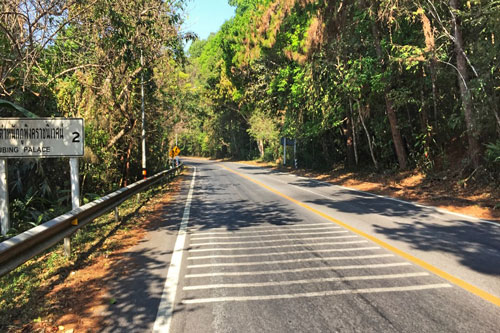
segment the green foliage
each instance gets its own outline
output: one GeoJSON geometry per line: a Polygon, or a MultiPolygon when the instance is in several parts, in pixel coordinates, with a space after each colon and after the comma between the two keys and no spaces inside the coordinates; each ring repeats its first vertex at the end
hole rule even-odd
{"type": "MultiPolygon", "coordinates": [[[[407,0],[361,1],[230,0],[237,14],[206,40],[193,40],[186,60],[182,50],[182,35],[179,31],[183,1],[161,2],[146,0],[141,2],[96,0],[90,4],[78,1],[68,7],[67,15],[51,12],[49,28],[61,28],[48,43],[21,43],[29,29],[13,41],[0,33],[0,69],[4,74],[0,81],[0,96],[10,108],[5,114],[27,114],[24,110],[31,110],[39,116],[69,116],[86,118],[86,153],[81,169],[83,192],[88,197],[103,194],[138,179],[141,169],[141,76],[144,80],[147,132],[146,136],[149,173],[164,168],[176,134],[183,154],[246,159],[258,157],[271,160],[279,157],[279,137],[297,138],[300,166],[329,170],[340,163],[352,168],[373,164],[361,162],[375,159],[381,168],[395,169],[401,154],[408,156],[407,165],[429,172],[438,167],[459,166],[469,152],[469,137],[476,138],[485,149],[479,152],[487,167],[496,169],[498,161],[500,83],[499,42],[500,2],[483,0],[466,2],[454,13],[446,1],[436,2],[407,0]],[[460,18],[467,68],[458,76],[457,53],[453,39],[454,20],[452,12],[460,18]],[[461,96],[459,81],[466,81],[470,108],[464,108],[468,97],[461,96]],[[23,108],[14,110],[11,103],[23,108]],[[141,66],[141,53],[146,63],[141,66]]],[[[15,210],[24,225],[39,222],[30,212],[44,212],[65,195],[67,188],[67,160],[53,160],[40,162],[16,161],[13,167],[20,171],[8,176],[15,210]],[[38,190],[30,193],[44,200],[30,201],[29,188],[38,190]],[[41,181],[51,172],[58,174],[53,180],[41,181]],[[38,181],[31,177],[36,172],[38,181]]],[[[2,15],[3,25],[10,30],[12,20],[22,16],[2,15]]],[[[36,34],[42,27],[33,27],[36,34]]]]}
{"type": "Polygon", "coordinates": [[[486,145],[486,157],[490,162],[495,163],[500,163],[500,140],[499,140],[494,143],[490,143],[486,145]]]}
{"type": "MultiPolygon", "coordinates": [[[[367,137],[371,140],[374,155],[383,167],[393,169],[396,163],[394,127],[400,132],[402,148],[409,157],[408,165],[428,172],[436,167],[436,159],[447,160],[446,153],[458,146],[450,142],[460,142],[464,152],[453,156],[463,156],[467,148],[467,121],[464,117],[456,67],[449,59],[455,50],[450,34],[453,30],[453,19],[447,2],[430,4],[416,1],[350,2],[263,0],[230,1],[237,8],[236,15],[206,41],[199,41],[193,48],[191,75],[200,89],[199,108],[208,109],[197,128],[211,143],[210,156],[243,157],[236,148],[245,140],[253,141],[250,149],[270,157],[277,150],[270,146],[262,148],[263,138],[286,136],[299,138],[299,155],[304,167],[328,168],[337,163],[354,165],[352,149],[356,148],[359,160],[371,160],[367,137]],[[389,123],[388,109],[396,114],[396,124],[389,123]],[[251,136],[247,140],[241,128],[251,136]]],[[[498,55],[498,2],[478,1],[469,3],[460,12],[471,74],[473,65],[480,77],[471,77],[468,83],[482,140],[493,143],[498,137],[498,125],[494,120],[498,109],[500,78],[498,55]]]]}
{"type": "MultiPolygon", "coordinates": [[[[189,92],[183,95],[177,92],[190,90],[187,84],[188,76],[181,70],[185,57],[182,48],[182,35],[179,30],[184,0],[162,2],[147,0],[138,2],[97,0],[93,2],[49,0],[24,8],[8,2],[0,7],[0,73],[0,110],[3,116],[50,117],[81,117],[85,119],[85,155],[80,164],[81,190],[84,202],[141,178],[141,75],[144,79],[148,175],[166,168],[170,143],[174,136],[174,126],[182,120],[179,116],[181,108],[188,107],[196,97],[189,92]],[[39,15],[41,20],[28,20],[39,15]],[[141,53],[145,60],[141,66],[141,53]],[[192,99],[184,99],[189,94],[192,99]]],[[[69,209],[69,168],[67,159],[55,159],[27,160],[9,160],[9,184],[13,234],[43,222],[69,209]]]]}
{"type": "MultiPolygon", "coordinates": [[[[0,108],[4,108],[12,110],[17,112],[29,118],[38,118],[38,116],[22,107],[21,106],[2,99],[0,99],[0,108]]],[[[7,116],[7,114],[4,115],[7,116]]]]}
{"type": "Polygon", "coordinates": [[[279,133],[273,120],[261,112],[256,112],[250,117],[249,122],[250,128],[246,131],[256,140],[260,140],[268,142],[271,141],[278,141],[278,137],[279,133]]]}

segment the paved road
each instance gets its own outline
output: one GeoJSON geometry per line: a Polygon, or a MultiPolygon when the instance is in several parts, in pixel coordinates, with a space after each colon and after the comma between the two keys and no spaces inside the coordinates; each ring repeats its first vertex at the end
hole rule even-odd
{"type": "Polygon", "coordinates": [[[154,329],[167,329],[171,332],[500,332],[500,226],[477,222],[472,219],[342,188],[300,177],[248,165],[189,160],[192,167],[178,204],[169,217],[170,230],[156,231],[153,240],[131,250],[131,257],[138,253],[144,255],[143,247],[150,248],[166,233],[164,246],[171,250],[152,255],[163,269],[158,269],[154,278],[141,279],[139,274],[131,285],[139,290],[146,285],[149,291],[140,293],[140,297],[124,297],[118,308],[107,313],[115,320],[108,330],[144,331],[154,329]],[[172,225],[181,226],[174,245],[175,232],[172,225]],[[131,310],[125,316],[119,307],[131,310]]]}

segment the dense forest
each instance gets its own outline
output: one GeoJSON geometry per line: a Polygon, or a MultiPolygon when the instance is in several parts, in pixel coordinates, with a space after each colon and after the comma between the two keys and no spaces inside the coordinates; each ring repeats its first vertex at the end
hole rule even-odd
{"type": "MultiPolygon", "coordinates": [[[[145,83],[149,174],[166,167],[169,149],[176,134],[183,154],[221,158],[279,160],[283,152],[280,137],[296,139],[299,167],[329,170],[340,165],[346,168],[372,168],[380,171],[417,169],[426,173],[451,169],[462,179],[473,175],[487,182],[498,182],[500,173],[500,0],[335,0],[228,0],[236,8],[235,15],[205,41],[181,30],[185,1],[123,0],[9,0],[0,4],[0,116],[27,116],[29,111],[39,116],[84,117],[87,149],[80,165],[82,190],[86,201],[136,180],[140,175],[141,76],[145,83]],[[194,39],[186,55],[183,49],[184,41],[194,39]]],[[[29,224],[37,224],[66,210],[69,205],[69,168],[66,160],[9,160],[9,183],[11,194],[11,211],[15,233],[29,224]]]]}
{"type": "Polygon", "coordinates": [[[188,70],[193,88],[182,110],[195,112],[196,120],[187,124],[188,150],[195,154],[223,157],[277,159],[280,155],[280,137],[296,138],[299,148],[299,164],[304,167],[330,169],[334,164],[343,163],[349,167],[372,165],[375,169],[418,168],[428,172],[436,168],[447,169],[451,163],[461,162],[463,172],[471,172],[482,166],[492,169],[498,168],[500,119],[500,74],[499,61],[500,1],[350,0],[336,1],[288,0],[230,0],[230,4],[236,6],[236,15],[207,40],[197,40],[189,49],[190,63],[188,70]]]}

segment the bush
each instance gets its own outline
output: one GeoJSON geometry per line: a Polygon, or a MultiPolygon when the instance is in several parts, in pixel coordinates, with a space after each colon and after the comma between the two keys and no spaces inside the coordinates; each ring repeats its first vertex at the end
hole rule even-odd
{"type": "Polygon", "coordinates": [[[498,140],[494,143],[492,143],[486,144],[486,152],[485,156],[488,161],[495,164],[500,162],[500,140],[498,140]]]}

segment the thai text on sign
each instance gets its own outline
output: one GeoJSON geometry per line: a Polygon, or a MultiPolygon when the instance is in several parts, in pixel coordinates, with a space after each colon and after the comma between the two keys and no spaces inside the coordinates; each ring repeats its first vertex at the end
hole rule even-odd
{"type": "Polygon", "coordinates": [[[84,124],[83,119],[79,118],[75,119],[61,118],[0,118],[0,158],[45,157],[72,157],[83,156],[84,152],[84,124]]]}

